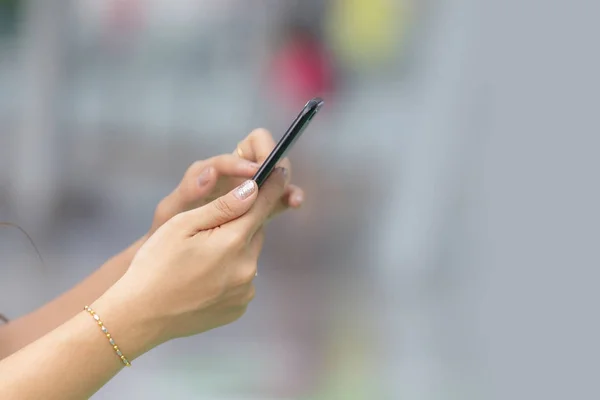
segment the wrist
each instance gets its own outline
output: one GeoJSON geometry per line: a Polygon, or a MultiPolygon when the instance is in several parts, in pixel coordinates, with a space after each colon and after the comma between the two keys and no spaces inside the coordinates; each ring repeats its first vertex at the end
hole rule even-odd
{"type": "Polygon", "coordinates": [[[132,259],[139,250],[146,242],[150,236],[150,233],[146,233],[130,246],[129,251],[129,252],[132,259]]]}
{"type": "Polygon", "coordinates": [[[126,266],[125,271],[128,269],[132,261],[139,250],[145,244],[151,234],[146,233],[121,253],[121,258],[126,266]]]}
{"type": "Polygon", "coordinates": [[[163,335],[151,312],[138,301],[136,297],[119,290],[118,283],[114,286],[90,306],[101,319],[119,348],[128,359],[132,361],[163,342],[163,335]]]}

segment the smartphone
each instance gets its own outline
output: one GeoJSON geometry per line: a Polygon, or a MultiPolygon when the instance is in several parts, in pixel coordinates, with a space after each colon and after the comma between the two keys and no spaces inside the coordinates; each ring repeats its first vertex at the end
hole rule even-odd
{"type": "Polygon", "coordinates": [[[259,188],[267,179],[277,164],[287,153],[298,139],[325,102],[319,98],[314,98],[305,105],[303,109],[293,122],[254,176],[253,179],[257,184],[259,188]]]}

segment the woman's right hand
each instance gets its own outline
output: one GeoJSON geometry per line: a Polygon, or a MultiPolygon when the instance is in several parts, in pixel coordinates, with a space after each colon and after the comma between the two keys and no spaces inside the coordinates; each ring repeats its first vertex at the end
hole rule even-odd
{"type": "MultiPolygon", "coordinates": [[[[262,226],[279,202],[287,186],[287,175],[285,169],[277,168],[259,191],[253,181],[248,181],[229,193],[199,208],[178,214],[157,230],[139,250],[126,274],[91,307],[110,325],[110,320],[119,321],[129,318],[132,322],[128,329],[136,329],[135,336],[144,338],[145,343],[130,356],[134,358],[158,344],[174,338],[194,335],[233,322],[243,315],[248,304],[254,296],[253,282],[264,237],[262,226]]],[[[125,330],[120,336],[128,335],[125,330]]],[[[112,326],[113,331],[119,328],[112,326]]]]}

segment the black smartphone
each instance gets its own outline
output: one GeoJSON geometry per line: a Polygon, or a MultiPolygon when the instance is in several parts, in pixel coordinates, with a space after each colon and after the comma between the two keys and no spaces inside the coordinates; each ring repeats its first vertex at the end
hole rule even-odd
{"type": "Polygon", "coordinates": [[[314,98],[305,105],[303,109],[293,122],[254,176],[253,179],[257,184],[259,188],[267,179],[277,164],[287,153],[298,139],[314,117],[323,105],[324,101],[319,98],[314,98]]]}

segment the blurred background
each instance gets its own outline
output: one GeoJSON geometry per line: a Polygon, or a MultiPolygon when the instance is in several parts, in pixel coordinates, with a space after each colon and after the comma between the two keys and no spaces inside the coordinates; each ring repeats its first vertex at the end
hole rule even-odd
{"type": "Polygon", "coordinates": [[[229,151],[254,128],[265,127],[278,139],[308,99],[320,95],[328,102],[291,154],[295,180],[307,193],[306,207],[272,222],[257,281],[258,295],[244,319],[202,336],[172,342],[152,351],[100,391],[94,399],[132,398],[140,399],[391,399],[543,398],[542,389],[574,399],[579,377],[556,371],[574,364],[546,363],[556,351],[551,323],[541,336],[523,334],[530,321],[555,320],[541,300],[536,308],[526,307],[525,299],[563,291],[569,276],[552,273],[552,266],[596,265],[590,258],[597,239],[597,213],[587,212],[598,200],[595,154],[598,140],[585,147],[578,135],[599,133],[592,103],[597,94],[597,7],[579,8],[582,21],[566,18],[572,3],[451,0],[0,0],[0,219],[18,223],[32,235],[46,262],[43,269],[26,239],[16,230],[0,229],[0,308],[9,318],[22,315],[64,291],[147,231],[157,202],[175,187],[189,163],[229,151]],[[576,198],[567,220],[555,210],[576,198]],[[491,366],[503,366],[513,381],[500,380],[491,366]],[[552,381],[539,364],[544,364],[562,379],[552,381]],[[508,324],[507,317],[520,315],[519,325],[508,324]],[[534,390],[511,393],[529,382],[534,390]],[[571,390],[549,390],[558,382],[571,390]],[[585,240],[569,239],[569,233],[578,232],[585,240]],[[527,197],[535,188],[539,201],[527,197]],[[569,151],[575,145],[586,157],[569,151]],[[562,223],[573,228],[555,231],[562,223]]]}
{"type": "Polygon", "coordinates": [[[463,327],[457,319],[439,330],[456,305],[461,273],[446,254],[462,206],[458,189],[463,173],[455,159],[464,151],[464,138],[452,109],[465,89],[464,48],[471,44],[461,28],[469,23],[469,13],[456,14],[441,2],[404,0],[53,0],[2,0],[0,50],[0,210],[2,219],[19,223],[32,235],[47,264],[43,272],[26,240],[16,231],[2,230],[1,311],[12,317],[23,314],[70,287],[147,230],[156,204],[175,186],[190,163],[220,153],[228,153],[254,128],[265,127],[279,138],[308,99],[321,95],[328,103],[293,151],[294,180],[307,190],[307,206],[272,223],[260,270],[257,299],[242,321],[202,336],[170,343],[150,353],[94,396],[99,399],[130,398],[259,399],[364,399],[435,398],[445,392],[461,398],[474,391],[474,380],[463,380],[460,363],[470,362],[466,354],[452,355],[453,337],[463,327]]]}

